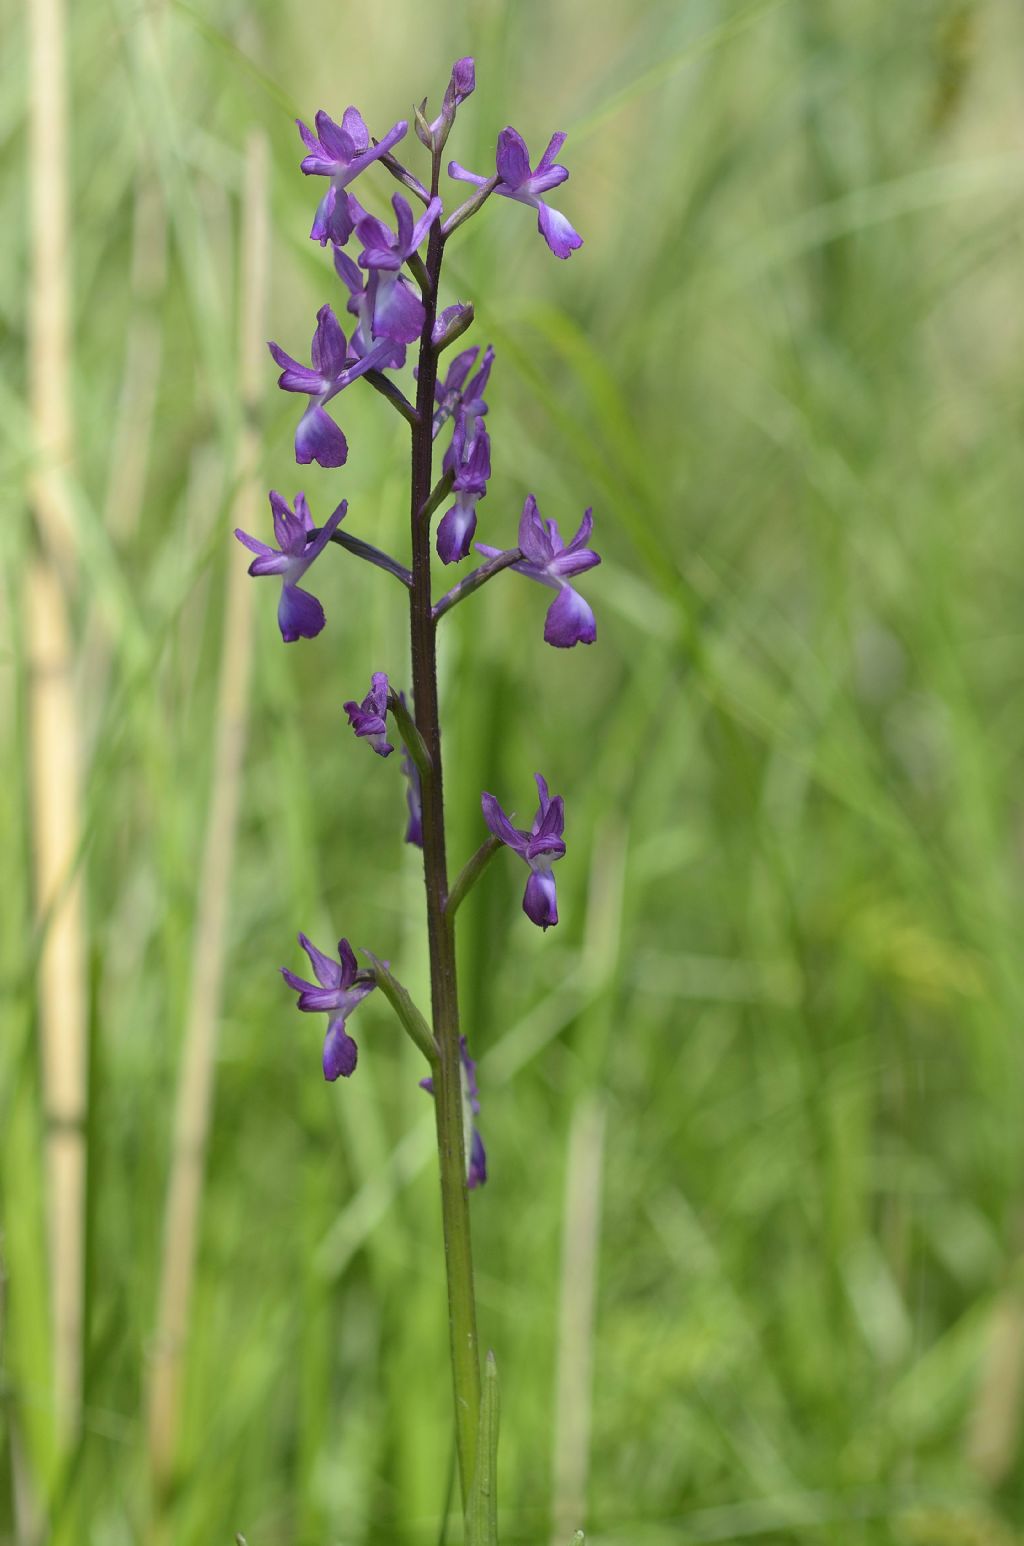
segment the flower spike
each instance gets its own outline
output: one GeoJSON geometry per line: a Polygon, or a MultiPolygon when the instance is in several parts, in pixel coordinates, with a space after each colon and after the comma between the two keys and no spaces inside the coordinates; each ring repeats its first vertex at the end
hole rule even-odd
{"type": "Polygon", "coordinates": [[[301,161],[301,169],[306,175],[325,176],[332,181],[317,210],[310,236],[324,246],[329,240],[343,245],[353,229],[352,216],[343,191],[372,162],[386,155],[404,136],[408,127],[406,121],[398,121],[378,143],[371,143],[368,128],[356,108],[348,107],[339,126],[321,110],[315,115],[316,133],[300,120],[295,120],[308,154],[301,161]]]}
{"type": "Polygon", "coordinates": [[[372,677],[372,684],[369,692],[360,703],[348,701],[343,706],[356,736],[369,739],[372,749],[384,759],[395,749],[387,740],[387,715],[389,683],[386,673],[375,672],[372,677]]]}
{"type": "Polygon", "coordinates": [[[332,1082],[339,1077],[349,1077],[356,1067],[358,1047],[346,1030],[346,1021],[358,1004],[372,991],[376,984],[372,973],[359,972],[355,955],[347,939],[340,939],[338,947],[339,959],[335,960],[318,950],[301,931],[297,939],[309,958],[317,982],[311,983],[284,967],[279,968],[288,985],[298,993],[297,1007],[304,1012],[327,1011],[329,1019],[323,1050],[322,1066],[325,1079],[332,1082]]]}
{"type": "MultiPolygon", "coordinates": [[[[496,167],[499,181],[495,190],[498,194],[534,207],[538,212],[538,228],[552,253],[560,259],[566,259],[584,243],[565,216],[545,202],[541,195],[567,180],[569,171],[554,160],[566,138],[565,132],[553,135],[536,168],[531,171],[528,149],[521,135],[513,127],[505,127],[497,138],[496,167]]],[[[469,182],[479,187],[485,187],[491,179],[469,171],[453,160],[447,169],[453,179],[469,182]]]]}
{"type": "Polygon", "coordinates": [[[315,461],[324,469],[344,466],[348,452],[345,435],[325,410],[325,404],[360,376],[373,369],[393,364],[393,345],[387,341],[377,344],[360,357],[348,352],[344,334],[330,304],[319,309],[311,347],[311,366],[302,365],[272,340],[268,345],[271,355],[283,369],[277,383],[283,391],[307,394],[309,402],[295,433],[295,456],[299,465],[315,461]]]}
{"type": "Polygon", "coordinates": [[[481,798],[484,817],[490,831],[502,843],[516,853],[529,865],[530,873],[523,899],[523,910],[532,921],[544,930],[558,923],[556,887],[551,870],[551,863],[564,856],[564,803],[561,796],[550,797],[545,779],[539,773],[535,775],[540,804],[531,829],[527,831],[514,826],[494,796],[485,792],[481,798]]]}
{"type": "MultiPolygon", "coordinates": [[[[583,597],[568,583],[569,579],[599,564],[601,556],[587,546],[593,527],[592,511],[588,508],[575,535],[568,544],[564,544],[556,520],[544,520],[540,514],[533,494],[526,498],[519,528],[519,546],[524,558],[511,566],[518,572],[558,591],[558,596],[548,609],[543,639],[554,647],[569,648],[579,643],[592,644],[596,638],[596,623],[592,609],[583,597]]],[[[496,559],[502,550],[477,543],[477,551],[496,559]]]]}
{"type": "Polygon", "coordinates": [[[342,501],[317,533],[303,492],[296,494],[294,513],[289,507],[283,496],[272,490],[269,496],[278,548],[274,548],[238,528],[235,537],[256,555],[249,567],[249,573],[254,576],[277,575],[282,576],[282,589],[278,612],[278,622],[284,643],[317,636],[324,626],[325,616],[322,605],[316,597],[298,586],[298,582],[325,547],[347,512],[347,501],[342,501]]]}

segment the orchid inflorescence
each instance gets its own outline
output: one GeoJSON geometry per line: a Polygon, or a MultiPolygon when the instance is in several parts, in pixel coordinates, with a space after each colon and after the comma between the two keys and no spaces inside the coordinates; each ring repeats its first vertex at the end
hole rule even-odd
{"type": "Polygon", "coordinates": [[[558,649],[595,641],[595,614],[570,581],[601,561],[589,545],[593,522],[588,509],[573,538],[564,543],[556,520],[542,518],[534,494],[527,495],[513,548],[474,544],[485,560],[434,601],[431,588],[431,520],[441,510],[434,538],[438,557],[446,567],[469,558],[491,475],[491,435],[486,395],[495,357],[491,346],[462,348],[440,372],[440,357],[474,324],[473,306],[460,300],[440,306],[440,275],[446,243],[495,193],[536,208],[538,229],[553,255],[566,260],[583,242],[567,219],[545,199],[569,174],[555,159],[566,137],[555,133],[534,169],[523,138],[510,126],[498,134],[494,172],[486,177],[449,161],[449,177],[473,185],[471,196],[447,215],[439,190],[442,154],[460,107],[476,88],[474,60],[457,60],[437,116],[428,121],[425,100],[415,112],[416,135],[430,154],[430,177],[423,183],[393,153],[408,131],[404,120],[374,139],[357,109],[349,106],[338,124],[321,110],[312,129],[299,121],[305,175],[328,180],[309,235],[331,252],[350,323],[348,335],[330,303],[318,311],[307,364],[271,341],[281,390],[307,398],[293,437],[296,462],[334,470],[348,461],[348,443],[331,404],[358,379],[368,381],[411,426],[411,564],[407,565],[342,527],[349,506],[343,499],[319,527],[301,491],[291,507],[276,490],[270,496],[276,547],[239,530],[235,536],[255,554],[249,573],[281,577],[278,623],[284,642],[315,638],[325,626],[324,607],[300,582],[330,544],[392,573],[409,593],[412,697],[393,687],[389,674],[375,670],[366,696],[344,703],[350,726],[384,760],[400,745],[408,808],[405,840],[423,849],[431,975],[432,1026],[385,964],[370,954],[363,969],[345,938],[335,959],[298,934],[316,982],[281,968],[301,1010],[329,1015],[322,1064],[326,1080],[352,1075],[358,1052],[346,1024],[354,1008],[379,986],[431,1066],[423,1086],[435,1096],[447,1252],[459,1455],[465,1501],[471,1478],[480,1387],[465,1192],[487,1179],[486,1157],[476,1122],[479,1106],[474,1063],[459,1027],[454,950],[454,912],[491,857],[504,845],[530,867],[522,909],[543,930],[559,922],[553,863],[565,854],[563,801],[536,775],[540,806],[529,830],[516,826],[491,793],[482,794],[482,813],[490,835],[448,888],[436,671],[436,631],[446,613],[507,568],[556,591],[546,615],[543,638],[558,649]],[[375,164],[403,186],[392,198],[393,225],[366,210],[350,189],[375,164]],[[399,380],[412,345],[418,348],[410,396],[399,380]],[[433,484],[433,442],[446,435],[440,478],[433,484]]]}

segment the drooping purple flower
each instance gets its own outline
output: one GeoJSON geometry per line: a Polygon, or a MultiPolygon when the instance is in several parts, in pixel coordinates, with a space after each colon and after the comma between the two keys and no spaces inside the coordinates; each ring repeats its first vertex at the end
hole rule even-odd
{"type": "MultiPolygon", "coordinates": [[[[547,611],[543,639],[554,647],[567,648],[579,643],[591,644],[596,640],[596,623],[592,609],[583,597],[568,584],[568,579],[601,563],[600,555],[586,546],[593,527],[592,511],[588,508],[576,533],[568,545],[564,544],[556,521],[542,519],[534,497],[531,493],[526,499],[520,522],[518,542],[524,558],[511,567],[530,578],[555,589],[559,594],[547,611]]],[[[496,557],[502,550],[477,543],[477,550],[488,557],[496,557]]]]}
{"type": "Polygon", "coordinates": [[[368,128],[356,108],[350,106],[344,113],[341,126],[337,124],[321,110],[315,116],[316,134],[298,119],[297,126],[308,153],[300,163],[304,174],[330,177],[331,183],[316,212],[310,236],[324,245],[329,240],[343,245],[353,230],[353,214],[342,192],[366,167],[389,151],[407,132],[407,123],[399,120],[377,144],[371,144],[368,128]]]}
{"type": "Polygon", "coordinates": [[[462,390],[480,351],[478,345],[463,350],[453,358],[443,379],[438,379],[435,384],[435,410],[433,420],[433,433],[434,439],[446,420],[454,414],[462,399],[462,390]]]}
{"type": "MultiPolygon", "coordinates": [[[[536,168],[531,170],[528,149],[521,135],[513,127],[507,127],[499,134],[496,153],[496,168],[500,181],[495,190],[499,194],[537,208],[539,229],[552,253],[558,258],[567,259],[573,251],[582,246],[582,239],[565,216],[551,206],[540,196],[568,179],[569,171],[554,160],[566,138],[565,132],[553,135],[536,168]]],[[[450,177],[481,186],[491,180],[469,171],[453,160],[448,167],[450,177]]]]}
{"type": "Polygon", "coordinates": [[[457,421],[450,450],[454,450],[455,478],[452,486],[456,496],[454,504],[446,511],[439,524],[436,539],[437,552],[446,565],[459,561],[468,556],[477,524],[476,503],[485,495],[490,472],[490,445],[488,433],[482,422],[475,419],[469,420],[472,427],[471,439],[466,434],[467,415],[461,410],[457,421]]]}
{"type": "Polygon", "coordinates": [[[440,214],[442,206],[440,198],[434,198],[418,221],[414,222],[411,208],[401,194],[394,194],[392,201],[398,230],[394,234],[383,221],[366,214],[356,225],[356,234],[364,245],[359,261],[360,266],[371,270],[369,293],[372,303],[372,329],[374,338],[384,338],[408,344],[419,337],[425,320],[425,311],[420,297],[399,273],[403,263],[417,250],[430,227],[440,214]]]}
{"type": "Polygon", "coordinates": [[[308,540],[315,527],[303,492],[296,494],[294,513],[280,493],[271,490],[269,496],[278,548],[274,548],[236,527],[235,536],[256,556],[249,566],[249,575],[281,575],[282,589],[278,610],[278,621],[284,643],[293,642],[302,637],[313,638],[322,630],[325,622],[323,607],[316,597],[299,587],[297,583],[324,548],[347,512],[347,502],[343,500],[316,535],[308,540]]]}
{"type": "Polygon", "coordinates": [[[331,1081],[351,1075],[356,1066],[358,1051],[356,1043],[346,1032],[346,1020],[359,1003],[373,990],[375,983],[372,973],[359,971],[354,953],[347,939],[340,939],[338,947],[339,959],[335,960],[319,951],[301,931],[297,940],[308,955],[317,983],[309,982],[284,967],[279,969],[289,985],[298,995],[297,1007],[304,1012],[327,1011],[329,1019],[323,1050],[322,1065],[325,1079],[331,1081]]]}
{"type": "MultiPolygon", "coordinates": [[[[487,1181],[486,1155],[482,1139],[475,1121],[480,1112],[479,1094],[476,1078],[476,1062],[469,1057],[466,1037],[460,1038],[460,1076],[462,1099],[464,1141],[467,1169],[466,1186],[471,1190],[487,1181]]],[[[434,1083],[432,1078],[428,1077],[419,1081],[421,1088],[434,1095],[434,1083]]]]}
{"type": "MultiPolygon", "coordinates": [[[[348,312],[357,318],[357,325],[349,341],[349,350],[354,357],[361,359],[375,347],[372,330],[373,302],[367,277],[352,258],[339,247],[335,246],[333,250],[334,263],[337,274],[349,290],[348,312]]],[[[406,362],[406,349],[404,344],[392,342],[390,358],[381,362],[382,368],[401,369],[406,362]]]]}
{"type": "Polygon", "coordinates": [[[529,865],[530,873],[523,899],[523,909],[531,920],[544,930],[558,923],[556,888],[551,869],[552,862],[564,856],[564,803],[561,796],[550,797],[545,779],[539,773],[535,775],[540,803],[530,831],[515,828],[494,796],[485,792],[481,798],[484,818],[492,834],[521,857],[529,865]]]}
{"type": "Polygon", "coordinates": [[[368,739],[374,751],[385,758],[395,749],[387,740],[387,717],[389,682],[386,673],[374,672],[370,690],[361,703],[349,700],[343,706],[356,736],[368,739]]]}
{"type": "Polygon", "coordinates": [[[475,90],[475,66],[473,58],[468,56],[458,59],[453,66],[450,79],[445,91],[440,115],[431,122],[425,121],[426,97],[421,104],[416,125],[417,136],[427,149],[440,151],[448,137],[459,106],[475,90]]]}
{"type": "Polygon", "coordinates": [[[309,403],[297,426],[295,437],[295,460],[302,465],[314,461],[324,468],[340,467],[347,460],[347,443],[343,432],[325,410],[325,404],[365,372],[390,363],[392,346],[386,342],[376,345],[360,358],[348,352],[344,333],[331,307],[327,304],[319,309],[311,347],[311,366],[302,365],[272,340],[267,346],[282,371],[277,383],[282,390],[308,395],[309,403]]]}

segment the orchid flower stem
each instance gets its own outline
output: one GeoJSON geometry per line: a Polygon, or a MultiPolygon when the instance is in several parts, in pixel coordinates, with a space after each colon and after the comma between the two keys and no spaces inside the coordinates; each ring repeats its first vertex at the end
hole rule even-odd
{"type": "Polygon", "coordinates": [[[480,187],[477,192],[457,208],[441,228],[442,243],[447,240],[453,232],[480,209],[498,185],[500,178],[496,175],[480,187]]]}
{"type": "Polygon", "coordinates": [[[519,547],[502,552],[485,564],[473,571],[438,600],[431,613],[435,623],[460,601],[470,595],[503,570],[521,560],[523,556],[519,547]]]}
{"type": "Polygon", "coordinates": [[[364,952],[371,963],[373,979],[391,1005],[400,1021],[414,1043],[427,1060],[432,1076],[436,1077],[438,1062],[438,1049],[428,1024],[404,987],[392,974],[387,963],[381,961],[370,952],[364,952]]]}
{"type": "Polygon", "coordinates": [[[502,846],[501,839],[492,835],[486,840],[464,866],[450,892],[445,905],[445,915],[451,927],[457,909],[479,877],[502,846]]]}
{"type": "Polygon", "coordinates": [[[415,278],[424,299],[430,294],[430,281],[424,264],[418,253],[412,252],[405,260],[408,267],[415,278]]]}
{"type": "MultiPolygon", "coordinates": [[[[448,888],[436,658],[436,630],[431,604],[431,531],[423,515],[431,501],[433,446],[432,422],[438,359],[432,344],[443,247],[439,222],[430,231],[426,262],[429,285],[424,299],[425,317],[419,347],[416,412],[411,439],[411,511],[412,584],[410,590],[410,628],[415,722],[430,762],[429,776],[422,778],[422,832],[431,990],[431,1019],[439,1057],[433,1082],[440,1175],[456,1432],[462,1503],[465,1510],[476,1466],[481,1390],[481,1373],[477,1333],[464,1130],[459,1018],[454,931],[444,913],[448,888]]],[[[438,156],[433,157],[432,194],[436,194],[440,168],[438,156]]]]}
{"type": "Polygon", "coordinates": [[[453,470],[448,470],[434,487],[420,515],[419,519],[424,525],[429,526],[430,519],[441,503],[446,499],[452,488],[455,474],[453,470]]]}
{"type": "Polygon", "coordinates": [[[416,410],[397,386],[381,372],[376,370],[369,370],[364,373],[363,378],[376,390],[389,401],[394,408],[403,416],[410,425],[416,425],[416,410]]]}
{"type": "Polygon", "coordinates": [[[411,588],[413,581],[411,572],[396,560],[371,544],[339,528],[333,532],[330,540],[356,555],[395,576],[406,588],[411,588]]]}
{"type": "Polygon", "coordinates": [[[431,776],[432,765],[430,755],[426,745],[401,696],[391,691],[388,695],[388,705],[407,749],[423,780],[431,776]]]}
{"type": "MultiPolygon", "coordinates": [[[[427,206],[430,201],[430,196],[419,180],[389,152],[379,158],[381,164],[402,184],[427,206]]],[[[378,143],[375,138],[374,143],[378,143]]]]}

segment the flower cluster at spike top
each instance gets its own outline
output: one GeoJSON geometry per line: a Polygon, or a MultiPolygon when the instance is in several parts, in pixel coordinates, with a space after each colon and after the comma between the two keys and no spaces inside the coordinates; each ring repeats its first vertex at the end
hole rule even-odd
{"type": "MultiPolygon", "coordinates": [[[[303,173],[328,183],[315,211],[309,237],[330,250],[342,294],[335,305],[352,319],[348,334],[330,302],[318,311],[307,363],[271,341],[269,351],[280,369],[279,388],[307,399],[294,432],[295,461],[329,470],[344,467],[350,450],[332,403],[345,389],[364,378],[409,422],[414,433],[429,442],[446,436],[440,478],[418,520],[427,523],[440,511],[433,540],[443,565],[461,564],[475,548],[487,560],[436,601],[426,600],[432,628],[449,609],[507,567],[556,591],[542,630],[547,644],[563,649],[596,640],[595,613],[570,582],[601,561],[589,545],[593,522],[590,510],[567,544],[555,520],[542,518],[533,493],[526,496],[514,548],[475,543],[479,505],[488,493],[492,463],[487,388],[496,361],[493,347],[468,346],[439,369],[438,359],[474,322],[473,306],[459,299],[441,307],[437,292],[441,255],[448,240],[494,193],[537,210],[537,229],[553,255],[564,260],[583,245],[566,216],[547,203],[547,195],[570,175],[556,160],[566,136],[556,132],[534,169],[523,136],[509,126],[498,134],[494,172],[486,176],[449,161],[449,178],[474,188],[468,200],[447,213],[437,187],[443,149],[461,106],[476,88],[474,60],[463,57],[453,67],[438,116],[428,121],[425,99],[415,113],[415,133],[432,157],[427,186],[393,154],[408,132],[402,120],[374,139],[358,110],[349,106],[339,122],[317,111],[312,129],[300,121],[303,173]],[[405,191],[392,195],[390,222],[368,211],[350,189],[373,167],[395,178],[405,191]],[[411,397],[399,378],[412,345],[419,348],[411,397]],[[430,382],[417,391],[427,360],[430,382]]],[[[249,573],[281,577],[278,623],[284,642],[315,638],[326,625],[323,606],[300,582],[330,543],[389,572],[411,592],[424,583],[422,564],[409,567],[340,527],[348,508],[344,500],[318,528],[303,492],[295,495],[293,509],[277,491],[269,493],[276,547],[239,529],[236,537],[254,554],[249,573]]],[[[361,971],[348,940],[341,939],[336,960],[299,935],[317,981],[311,983],[282,967],[300,1010],[328,1014],[322,1069],[328,1081],[353,1074],[358,1051],[345,1026],[353,1010],[381,981],[382,963],[361,971]]],[[[387,673],[376,671],[366,696],[343,704],[352,729],[384,760],[400,745],[408,813],[405,840],[424,849],[424,780],[430,776],[430,755],[405,694],[392,688],[387,673]]],[[[481,797],[488,838],[478,868],[503,844],[530,867],[522,909],[543,930],[559,922],[553,862],[565,855],[563,803],[537,774],[540,807],[529,831],[515,826],[491,793],[481,797]]],[[[486,1180],[486,1159],[475,1121],[479,1108],[474,1065],[463,1036],[459,1041],[469,1187],[486,1180]]]]}

